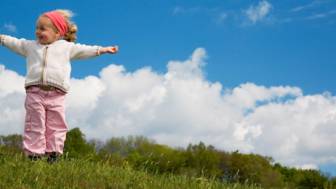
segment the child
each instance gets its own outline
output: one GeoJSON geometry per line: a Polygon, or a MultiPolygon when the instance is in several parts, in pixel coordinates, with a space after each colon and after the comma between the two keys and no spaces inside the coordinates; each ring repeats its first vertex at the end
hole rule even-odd
{"type": "Polygon", "coordinates": [[[42,155],[47,155],[49,164],[55,162],[58,156],[62,154],[67,130],[67,125],[65,121],[65,107],[64,100],[69,88],[71,67],[70,60],[88,58],[107,53],[118,53],[118,46],[103,47],[82,45],[74,43],[76,37],[77,27],[70,19],[72,16],[72,12],[68,10],[55,10],[42,14],[38,19],[36,25],[36,41],[20,39],[5,35],[0,35],[0,44],[25,57],[27,62],[27,71],[25,83],[26,95],[25,106],[26,112],[24,133],[23,140],[23,148],[26,155],[33,160],[41,159],[42,155]]]}

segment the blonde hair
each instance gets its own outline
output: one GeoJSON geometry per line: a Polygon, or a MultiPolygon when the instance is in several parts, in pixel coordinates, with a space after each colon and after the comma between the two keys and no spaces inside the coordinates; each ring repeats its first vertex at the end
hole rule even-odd
{"type": "Polygon", "coordinates": [[[72,11],[64,9],[57,9],[55,11],[62,15],[65,19],[68,25],[68,31],[63,38],[65,40],[71,42],[75,42],[77,38],[77,34],[76,34],[78,30],[77,26],[71,19],[73,16],[74,15],[72,11]]]}

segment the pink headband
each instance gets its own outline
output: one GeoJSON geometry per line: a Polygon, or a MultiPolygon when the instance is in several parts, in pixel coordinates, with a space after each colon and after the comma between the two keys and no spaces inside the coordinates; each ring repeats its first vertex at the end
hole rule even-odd
{"type": "Polygon", "coordinates": [[[68,29],[68,25],[64,17],[59,13],[55,11],[51,11],[51,12],[44,13],[44,15],[48,17],[56,27],[60,33],[62,35],[60,36],[64,36],[67,33],[68,29]]]}

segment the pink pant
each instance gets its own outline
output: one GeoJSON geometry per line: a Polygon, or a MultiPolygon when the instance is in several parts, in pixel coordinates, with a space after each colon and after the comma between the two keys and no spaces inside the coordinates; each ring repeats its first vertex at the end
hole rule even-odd
{"type": "Polygon", "coordinates": [[[23,146],[24,150],[27,155],[34,154],[44,154],[47,152],[56,152],[62,154],[67,131],[67,126],[65,120],[65,106],[64,108],[65,93],[59,90],[51,91],[44,91],[37,87],[33,86],[28,88],[25,93],[27,93],[25,103],[26,113],[24,134],[23,141],[23,146]]]}

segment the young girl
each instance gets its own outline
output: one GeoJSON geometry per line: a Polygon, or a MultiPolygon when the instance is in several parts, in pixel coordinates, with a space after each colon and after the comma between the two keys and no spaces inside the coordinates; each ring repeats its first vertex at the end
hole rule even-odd
{"type": "Polygon", "coordinates": [[[0,35],[0,44],[25,57],[27,62],[27,71],[25,83],[26,95],[25,106],[26,112],[24,133],[23,140],[23,148],[25,153],[30,159],[35,160],[39,159],[44,155],[48,155],[48,162],[52,163],[56,161],[58,156],[62,154],[67,130],[67,125],[65,119],[65,107],[64,100],[69,88],[71,67],[70,60],[88,58],[107,53],[118,53],[118,46],[103,47],[83,45],[74,43],[76,37],[77,27],[70,19],[72,16],[72,12],[68,10],[57,10],[44,13],[38,18],[36,25],[36,41],[20,39],[5,35],[0,35]]]}

